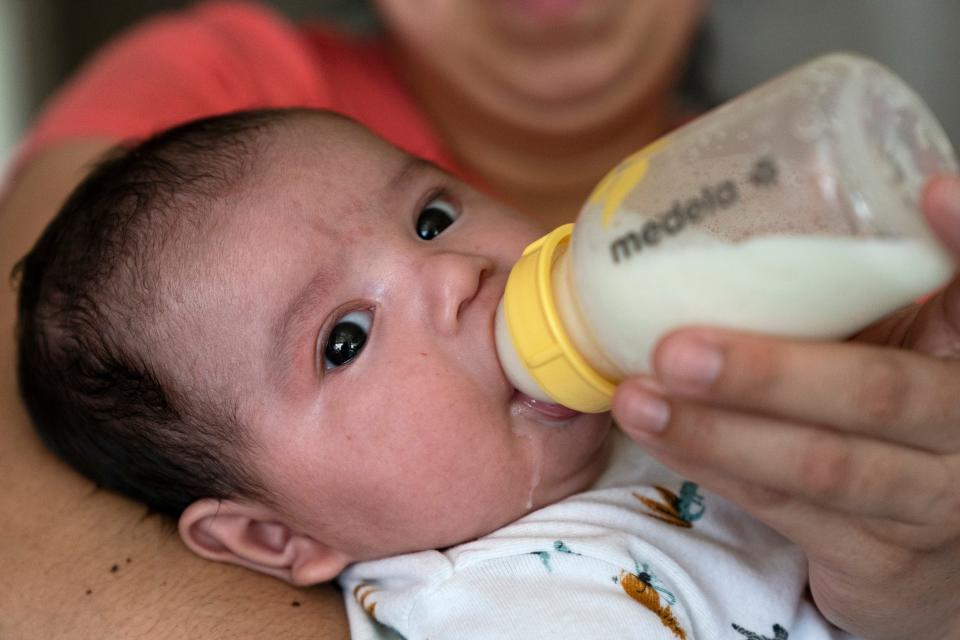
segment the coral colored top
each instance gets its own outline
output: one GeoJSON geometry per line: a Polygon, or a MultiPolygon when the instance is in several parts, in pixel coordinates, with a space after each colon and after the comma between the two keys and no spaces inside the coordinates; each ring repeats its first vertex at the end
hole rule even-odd
{"type": "Polygon", "coordinates": [[[318,24],[296,27],[271,10],[256,3],[219,0],[200,3],[189,10],[155,16],[117,38],[94,55],[66,85],[51,98],[20,149],[19,162],[54,143],[77,137],[104,137],[122,140],[137,139],[187,120],[241,109],[294,106],[328,109],[347,115],[407,152],[426,158],[446,169],[462,175],[391,64],[386,46],[378,40],[350,39],[318,24]]]}

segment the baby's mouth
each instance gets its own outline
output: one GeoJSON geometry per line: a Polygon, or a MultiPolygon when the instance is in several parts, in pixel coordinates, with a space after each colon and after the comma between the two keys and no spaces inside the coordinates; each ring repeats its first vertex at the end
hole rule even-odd
{"type": "Polygon", "coordinates": [[[526,413],[531,412],[549,420],[555,422],[568,421],[580,415],[580,412],[571,409],[558,404],[546,402],[532,397],[516,389],[510,402],[522,412],[526,413]]]}
{"type": "MultiPolygon", "coordinates": [[[[561,426],[582,414],[581,413],[561,405],[532,397],[515,388],[504,370],[504,366],[501,360],[502,356],[497,347],[497,330],[504,330],[505,325],[498,325],[498,318],[503,314],[503,306],[502,301],[503,291],[501,291],[499,300],[492,310],[490,321],[490,333],[493,350],[501,380],[507,392],[512,391],[510,398],[511,411],[516,415],[524,416],[542,422],[553,423],[557,426],[561,426]]],[[[522,366],[517,363],[513,366],[522,366]]]]}

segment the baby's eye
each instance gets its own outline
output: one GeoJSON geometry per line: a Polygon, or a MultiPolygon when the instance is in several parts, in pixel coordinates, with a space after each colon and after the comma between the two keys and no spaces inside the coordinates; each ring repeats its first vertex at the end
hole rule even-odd
{"type": "Polygon", "coordinates": [[[459,212],[454,204],[447,198],[441,195],[432,199],[421,209],[416,222],[416,230],[419,237],[424,240],[431,240],[441,233],[457,219],[459,212]]]}
{"type": "Polygon", "coordinates": [[[332,329],[324,347],[323,360],[323,370],[329,370],[348,363],[360,353],[367,339],[372,322],[372,315],[370,311],[353,311],[340,318],[332,329]]]}

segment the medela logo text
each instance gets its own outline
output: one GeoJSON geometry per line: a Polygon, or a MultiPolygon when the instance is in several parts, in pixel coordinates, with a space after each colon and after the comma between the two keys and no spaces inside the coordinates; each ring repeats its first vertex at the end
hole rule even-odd
{"type": "Polygon", "coordinates": [[[613,240],[610,245],[611,258],[615,264],[627,260],[642,251],[645,246],[652,247],[667,238],[681,232],[689,224],[693,224],[705,217],[719,212],[730,207],[739,200],[740,195],[734,180],[727,180],[712,187],[706,186],[701,188],[700,195],[683,201],[676,200],[670,209],[646,221],[641,228],[622,235],[613,240]]]}

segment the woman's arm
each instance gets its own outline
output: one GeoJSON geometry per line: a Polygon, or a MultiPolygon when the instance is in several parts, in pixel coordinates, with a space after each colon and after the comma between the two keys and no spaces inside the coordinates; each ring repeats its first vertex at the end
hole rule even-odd
{"type": "MultiPolygon", "coordinates": [[[[339,592],[330,585],[303,591],[241,569],[199,560],[181,545],[174,528],[142,506],[97,488],[48,454],[34,434],[16,391],[14,339],[16,291],[7,283],[0,292],[0,546],[0,638],[151,638],[310,639],[345,638],[349,636],[339,592]]],[[[0,207],[0,268],[5,282],[15,261],[26,252],[93,159],[109,147],[109,141],[89,139],[59,143],[33,157],[19,172],[0,207]]]]}

